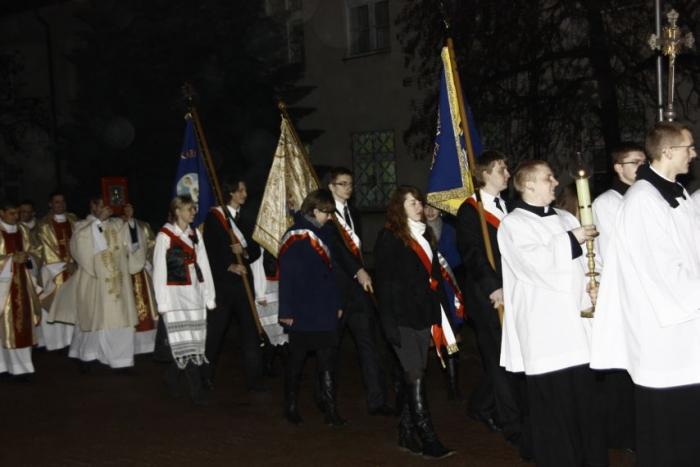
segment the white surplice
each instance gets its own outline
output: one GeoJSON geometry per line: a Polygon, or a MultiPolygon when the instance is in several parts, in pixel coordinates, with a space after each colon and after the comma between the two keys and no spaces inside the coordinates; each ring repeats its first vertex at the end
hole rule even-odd
{"type": "Polygon", "coordinates": [[[542,217],[537,214],[516,206],[502,221],[498,230],[498,243],[502,258],[503,288],[505,305],[500,364],[512,372],[524,372],[528,375],[543,374],[588,363],[589,357],[590,320],[581,318],[579,312],[590,307],[590,299],[586,291],[586,264],[584,255],[572,260],[572,246],[568,231],[579,227],[578,219],[566,211],[555,209],[556,214],[542,217]]]}
{"type": "Polygon", "coordinates": [[[665,388],[700,383],[700,226],[697,209],[687,193],[676,199],[680,205],[673,209],[651,182],[639,179],[627,192],[617,218],[601,281],[592,342],[591,367],[598,369],[618,368],[627,370],[635,384],[652,388],[665,388]]]}

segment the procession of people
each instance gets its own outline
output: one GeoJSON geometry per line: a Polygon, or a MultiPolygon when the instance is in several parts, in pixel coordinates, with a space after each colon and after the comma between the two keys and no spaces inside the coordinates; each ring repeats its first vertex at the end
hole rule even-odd
{"type": "Polygon", "coordinates": [[[153,352],[157,342],[168,343],[164,393],[177,398],[185,380],[194,405],[208,405],[218,377],[226,371],[219,363],[229,326],[236,321],[247,391],[270,391],[270,361],[279,355],[284,365],[282,416],[295,427],[305,420],[297,402],[306,357],[315,355],[317,380],[311,385],[326,425],[340,429],[347,424],[337,390],[343,383],[339,354],[343,335],[350,334],[356,346],[369,415],[398,417],[397,445],[402,450],[428,458],[446,458],[456,451],[443,445],[428,405],[426,369],[433,351],[445,367],[449,400],[463,402],[458,374],[460,329],[471,321],[483,370],[481,381],[472,382],[465,415],[502,434],[524,460],[551,467],[608,466],[608,448],[623,448],[635,452],[639,466],[692,466],[698,454],[692,428],[700,402],[700,205],[676,179],[687,172],[696,154],[691,129],[680,123],[662,122],[649,129],[644,145],[623,142],[611,154],[613,185],[592,203],[594,225],[583,225],[579,213],[553,207],[559,183],[551,165],[541,160],[523,160],[511,171],[505,153],[485,150],[473,170],[477,192],[463,202],[454,219],[429,205],[418,187],[397,186],[388,204],[385,222],[372,248],[363,243],[360,214],[351,207],[353,172],[340,166],[329,171],[324,186],[308,193],[297,211],[289,213],[294,223],[280,239],[276,259],[253,240],[256,213],[247,204],[247,181],[236,175],[221,185],[226,205],[210,208],[202,231],[193,226],[197,203],[188,195],[177,195],[166,209],[168,221],[155,235],[148,224],[135,218],[135,207],[126,203],[117,216],[101,196],[90,199],[88,216],[81,220],[68,211],[64,192],[50,193],[47,216],[37,221],[32,201],[0,203],[0,339],[0,371],[31,382],[33,348],[65,352],[87,374],[98,362],[120,372],[134,365],[134,354],[153,352]],[[598,282],[590,282],[586,244],[594,241],[598,282]],[[373,252],[373,269],[366,268],[364,255],[373,252]],[[155,339],[159,323],[166,337],[155,339]],[[593,318],[581,312],[595,309],[593,318]]]}

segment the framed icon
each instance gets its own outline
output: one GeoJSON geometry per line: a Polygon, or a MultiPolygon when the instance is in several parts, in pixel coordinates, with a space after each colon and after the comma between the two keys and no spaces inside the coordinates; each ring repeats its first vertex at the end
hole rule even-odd
{"type": "Polygon", "coordinates": [[[101,184],[102,198],[105,205],[110,207],[115,215],[121,215],[123,212],[124,205],[128,204],[128,180],[124,177],[101,177],[101,184]]]}

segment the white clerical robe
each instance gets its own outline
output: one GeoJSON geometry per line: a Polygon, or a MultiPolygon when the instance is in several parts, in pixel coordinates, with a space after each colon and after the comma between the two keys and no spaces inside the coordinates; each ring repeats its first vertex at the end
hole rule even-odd
{"type": "Polygon", "coordinates": [[[591,367],[597,369],[619,368],[627,370],[635,384],[653,388],[663,388],[700,383],[700,227],[695,206],[686,191],[686,199],[676,198],[680,205],[673,209],[656,188],[647,180],[638,180],[627,192],[619,212],[600,285],[592,343],[591,367]]]}
{"type": "Polygon", "coordinates": [[[614,230],[617,213],[622,203],[623,195],[613,189],[609,189],[597,197],[592,204],[594,223],[599,234],[595,241],[597,248],[597,253],[602,257],[596,258],[602,265],[604,263],[608,248],[611,241],[611,237],[614,230]]]}
{"type": "Polygon", "coordinates": [[[579,221],[566,211],[555,209],[556,215],[541,216],[517,206],[502,221],[498,230],[498,243],[502,258],[503,286],[505,307],[500,362],[508,371],[537,375],[589,363],[589,344],[590,320],[580,317],[580,312],[592,306],[586,292],[585,255],[572,260],[572,246],[568,231],[579,227],[579,221]]]}
{"type": "Polygon", "coordinates": [[[132,366],[134,351],[134,327],[138,322],[129,268],[129,252],[128,229],[122,219],[112,218],[102,222],[90,215],[86,220],[76,225],[70,244],[71,253],[78,264],[78,270],[59,291],[50,311],[50,316],[63,315],[56,310],[65,305],[68,310],[75,309],[75,332],[69,353],[70,357],[88,361],[97,360],[114,368],[132,366]]]}

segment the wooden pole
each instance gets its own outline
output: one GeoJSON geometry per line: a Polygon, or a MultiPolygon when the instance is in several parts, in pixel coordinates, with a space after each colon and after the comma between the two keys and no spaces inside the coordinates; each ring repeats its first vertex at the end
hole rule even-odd
{"type": "MultiPolygon", "coordinates": [[[[462,129],[464,135],[467,152],[467,157],[470,169],[468,173],[474,188],[477,203],[477,211],[479,216],[486,255],[491,267],[495,270],[497,270],[490,237],[488,231],[483,205],[479,191],[473,179],[473,171],[476,166],[476,162],[468,123],[466,110],[463,104],[464,101],[458,69],[456,62],[452,38],[447,38],[447,46],[450,60],[450,64],[454,78],[462,129]]],[[[501,326],[503,325],[503,316],[504,310],[502,305],[498,305],[498,315],[501,326]]]]}
{"type": "MultiPolygon", "coordinates": [[[[287,120],[291,132],[297,145],[301,150],[302,154],[319,188],[322,188],[318,177],[311,163],[305,148],[302,143],[298,134],[295,129],[287,112],[286,105],[283,101],[279,101],[278,106],[283,118],[287,120]]],[[[337,219],[336,214],[333,214],[331,218],[333,223],[337,230],[345,246],[352,252],[352,248],[345,236],[342,234],[341,229],[344,229],[337,219]]],[[[375,296],[372,291],[364,291],[369,294],[371,299],[376,307],[378,304],[375,296]]],[[[360,264],[364,270],[364,262],[362,258],[359,258],[360,264]]]]}
{"type": "MultiPolygon", "coordinates": [[[[191,103],[191,91],[185,91],[189,92],[188,96],[190,108],[198,144],[202,153],[202,155],[217,202],[223,210],[224,215],[229,222],[231,219],[231,215],[227,208],[227,204],[221,189],[218,178],[215,171],[209,149],[196,108],[191,103]]],[[[251,312],[262,346],[265,342],[263,329],[258,315],[254,297],[247,274],[242,274],[241,278],[243,282],[251,312]]],[[[231,247],[240,243],[231,229],[227,229],[231,240],[231,247]]],[[[238,253],[234,253],[238,265],[246,266],[244,258],[238,253]]]]}

